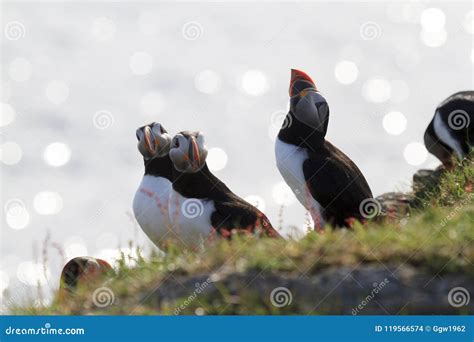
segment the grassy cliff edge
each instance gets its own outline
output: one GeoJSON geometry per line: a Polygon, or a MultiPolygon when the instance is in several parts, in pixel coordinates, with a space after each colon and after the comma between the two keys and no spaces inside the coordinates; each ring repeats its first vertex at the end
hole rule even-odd
{"type": "Polygon", "coordinates": [[[356,223],[353,229],[327,230],[322,234],[312,232],[299,241],[237,237],[230,242],[222,240],[210,242],[205,251],[197,252],[181,251],[169,245],[165,255],[134,259],[132,268],[128,260],[122,260],[115,275],[111,275],[102,281],[80,289],[74,299],[55,303],[47,308],[21,308],[14,312],[21,314],[301,314],[421,314],[440,313],[465,314],[474,312],[472,302],[461,306],[453,305],[450,291],[455,288],[463,288],[474,295],[474,195],[471,188],[474,177],[474,164],[465,160],[463,166],[442,175],[438,186],[430,189],[416,189],[415,194],[420,207],[412,209],[409,216],[373,221],[363,225],[356,223]],[[99,298],[99,290],[106,288],[106,297],[99,298]]]}

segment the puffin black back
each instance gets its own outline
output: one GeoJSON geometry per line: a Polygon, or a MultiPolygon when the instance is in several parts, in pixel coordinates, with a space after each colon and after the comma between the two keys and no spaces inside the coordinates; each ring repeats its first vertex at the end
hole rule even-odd
{"type": "Polygon", "coordinates": [[[308,186],[311,193],[324,208],[323,215],[326,219],[326,222],[334,226],[339,227],[348,225],[348,219],[354,218],[363,221],[364,219],[360,209],[361,203],[365,200],[373,198],[371,190],[364,176],[358,167],[351,159],[335,146],[328,141],[325,141],[322,147],[315,149],[308,153],[309,157],[303,164],[303,171],[308,181],[308,186]]]}
{"type": "Polygon", "coordinates": [[[175,168],[172,168],[172,177],[173,189],[180,193],[183,197],[206,198],[224,200],[226,199],[226,194],[230,192],[226,185],[217,178],[209,169],[206,162],[200,171],[193,173],[188,173],[179,171],[175,168]]]}
{"type": "MultiPolygon", "coordinates": [[[[274,237],[279,236],[278,232],[272,227],[267,217],[258,209],[235,194],[220,180],[210,171],[206,162],[207,151],[203,134],[199,132],[184,131],[179,133],[174,137],[171,145],[170,156],[173,163],[173,189],[175,195],[170,196],[178,201],[184,201],[181,207],[181,215],[183,212],[182,207],[186,207],[186,203],[191,202],[202,208],[204,219],[200,224],[195,221],[189,222],[186,217],[176,218],[177,223],[199,231],[213,229],[222,235],[227,236],[231,230],[245,230],[249,232],[263,231],[265,235],[274,237]]],[[[174,203],[173,199],[170,199],[170,205],[180,206],[174,203]]],[[[179,210],[174,208],[173,212],[179,214],[179,210]]]]}

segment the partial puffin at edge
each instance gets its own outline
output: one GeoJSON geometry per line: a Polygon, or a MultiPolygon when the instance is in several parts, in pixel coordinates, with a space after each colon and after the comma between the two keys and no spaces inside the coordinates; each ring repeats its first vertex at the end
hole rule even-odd
{"type": "Polygon", "coordinates": [[[318,90],[313,80],[304,72],[292,68],[289,92],[290,98],[290,109],[277,137],[275,145],[275,154],[278,168],[285,181],[290,187],[301,204],[310,212],[317,230],[322,229],[326,223],[335,226],[347,226],[350,219],[364,219],[360,211],[360,205],[364,200],[373,198],[371,190],[364,176],[354,162],[335,146],[325,139],[329,120],[329,107],[327,101],[318,90]]]}
{"type": "Polygon", "coordinates": [[[107,274],[113,274],[114,272],[112,267],[108,262],[104,260],[86,256],[81,257],[76,257],[68,261],[62,270],[60,278],[59,291],[59,300],[64,300],[70,298],[76,293],[78,288],[103,277],[107,274]]]}
{"type": "Polygon", "coordinates": [[[169,155],[174,166],[173,171],[173,183],[170,198],[170,217],[174,225],[174,228],[179,234],[185,244],[194,246],[200,243],[200,240],[209,237],[214,232],[223,237],[229,237],[235,232],[243,232],[272,237],[280,237],[279,233],[274,229],[265,215],[256,208],[235,194],[210,171],[206,163],[207,151],[202,132],[184,131],[179,133],[173,138],[169,155]]]}
{"type": "Polygon", "coordinates": [[[474,91],[461,91],[450,96],[437,107],[433,118],[429,124],[424,135],[424,140],[425,146],[429,152],[436,156],[443,164],[445,168],[450,169],[454,168],[453,161],[453,156],[460,161],[469,154],[474,143],[474,91]]]}

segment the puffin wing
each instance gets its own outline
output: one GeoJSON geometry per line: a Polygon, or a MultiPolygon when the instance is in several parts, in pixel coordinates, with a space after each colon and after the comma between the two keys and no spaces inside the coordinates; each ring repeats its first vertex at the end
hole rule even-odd
{"type": "Polygon", "coordinates": [[[227,237],[230,236],[231,231],[238,231],[252,233],[259,229],[262,231],[263,235],[275,237],[279,236],[278,232],[272,227],[266,216],[257,209],[245,201],[237,197],[230,201],[214,202],[215,210],[211,217],[211,224],[221,236],[227,237]]]}
{"type": "Polygon", "coordinates": [[[360,203],[365,199],[373,197],[369,186],[363,175],[356,165],[341,151],[327,141],[325,143],[326,153],[320,154],[315,152],[309,154],[309,158],[303,164],[303,170],[306,181],[311,194],[324,209],[323,214],[330,223],[340,226],[344,225],[346,219],[352,217],[361,219],[361,214],[359,210],[360,203]]]}

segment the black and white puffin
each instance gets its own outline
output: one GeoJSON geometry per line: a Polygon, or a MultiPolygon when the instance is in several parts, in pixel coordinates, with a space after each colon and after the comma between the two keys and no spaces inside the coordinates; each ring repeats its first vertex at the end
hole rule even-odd
{"type": "Polygon", "coordinates": [[[309,211],[314,221],[315,229],[321,229],[326,223],[336,226],[347,226],[349,219],[362,219],[360,208],[362,201],[373,197],[369,185],[358,167],[341,151],[325,139],[329,118],[329,107],[326,100],[317,89],[312,79],[304,72],[292,68],[289,92],[290,96],[290,108],[276,140],[275,149],[277,167],[286,182],[295,194],[300,203],[309,211]]]}
{"type": "Polygon", "coordinates": [[[62,271],[60,281],[59,299],[64,299],[68,298],[75,293],[77,288],[82,285],[95,281],[101,277],[105,276],[108,273],[113,273],[113,268],[107,261],[91,257],[76,257],[67,262],[62,271]]]}
{"type": "Polygon", "coordinates": [[[453,155],[461,161],[469,154],[474,143],[474,91],[463,91],[454,94],[449,97],[437,107],[433,118],[425,131],[424,140],[425,146],[429,152],[436,156],[448,170],[453,167],[453,155]]]}
{"type": "Polygon", "coordinates": [[[174,167],[173,172],[173,182],[169,205],[170,217],[174,225],[174,229],[184,244],[192,248],[199,246],[201,242],[210,237],[214,232],[221,236],[230,237],[232,233],[241,231],[265,236],[278,237],[279,233],[274,229],[265,215],[256,208],[236,195],[210,171],[206,163],[207,151],[203,133],[191,131],[184,131],[179,133],[173,138],[169,155],[174,167]]]}
{"type": "Polygon", "coordinates": [[[170,147],[171,137],[162,125],[158,123],[143,126],[137,129],[136,134],[138,141],[137,146],[144,159],[145,172],[141,182],[135,194],[133,202],[133,209],[135,217],[140,226],[145,233],[157,246],[161,246],[168,238],[171,230],[168,207],[172,175],[172,164],[168,154],[170,147]]]}

